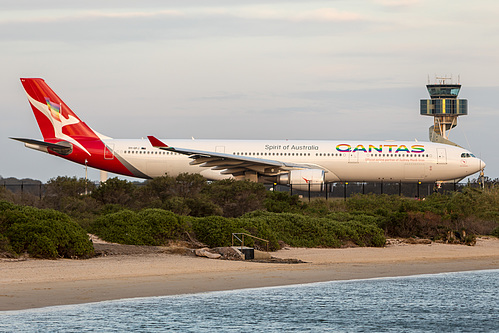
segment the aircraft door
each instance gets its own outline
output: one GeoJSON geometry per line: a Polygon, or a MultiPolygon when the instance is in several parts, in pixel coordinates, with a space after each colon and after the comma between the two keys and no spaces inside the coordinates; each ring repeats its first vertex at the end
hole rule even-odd
{"type": "Polygon", "coordinates": [[[349,152],[348,158],[348,162],[351,163],[358,163],[359,161],[359,152],[357,151],[353,152],[349,152]]]}
{"type": "Polygon", "coordinates": [[[444,148],[437,148],[437,164],[447,164],[446,149],[444,148]]]}

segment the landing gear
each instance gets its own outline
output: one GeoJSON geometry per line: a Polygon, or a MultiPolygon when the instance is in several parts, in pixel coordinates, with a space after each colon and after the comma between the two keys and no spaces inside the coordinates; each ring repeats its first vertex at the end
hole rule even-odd
{"type": "Polygon", "coordinates": [[[442,187],[442,182],[440,181],[436,181],[438,182],[435,182],[433,190],[434,193],[439,193],[439,192],[442,187]]]}

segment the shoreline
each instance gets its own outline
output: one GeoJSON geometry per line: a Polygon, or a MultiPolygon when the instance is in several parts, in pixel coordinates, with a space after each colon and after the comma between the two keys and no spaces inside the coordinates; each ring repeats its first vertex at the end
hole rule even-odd
{"type": "Polygon", "coordinates": [[[219,260],[162,253],[139,255],[116,255],[83,260],[72,260],[68,259],[50,260],[29,259],[24,261],[0,260],[0,311],[18,310],[59,305],[87,303],[128,298],[162,296],[251,288],[280,286],[329,281],[404,276],[490,269],[499,269],[499,239],[491,237],[481,237],[475,246],[454,245],[434,243],[428,244],[396,244],[381,248],[308,249],[298,248],[280,250],[271,254],[282,259],[299,259],[305,262],[297,264],[271,263],[219,260]]]}

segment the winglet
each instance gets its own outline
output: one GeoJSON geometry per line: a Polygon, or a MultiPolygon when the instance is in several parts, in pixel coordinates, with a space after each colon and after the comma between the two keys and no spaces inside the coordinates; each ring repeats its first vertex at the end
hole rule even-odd
{"type": "Polygon", "coordinates": [[[161,141],[160,140],[153,136],[147,136],[152,146],[156,148],[168,148],[168,145],[165,144],[161,141]]]}

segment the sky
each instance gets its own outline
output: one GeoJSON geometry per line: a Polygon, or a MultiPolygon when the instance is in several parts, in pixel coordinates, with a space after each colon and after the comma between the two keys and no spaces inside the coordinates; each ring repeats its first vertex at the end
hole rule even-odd
{"type": "MultiPolygon", "coordinates": [[[[139,138],[153,135],[162,138],[383,140],[411,140],[428,141],[428,127],[433,124],[433,118],[419,115],[419,100],[429,98],[426,88],[428,82],[434,83],[436,76],[452,77],[452,81],[463,85],[459,98],[468,99],[470,115],[459,118],[458,126],[450,132],[450,139],[473,152],[487,163],[485,174],[492,178],[499,178],[499,154],[495,151],[498,139],[499,114],[494,101],[499,89],[499,2],[495,0],[464,1],[432,0],[245,1],[93,0],[80,1],[50,0],[1,0],[0,5],[0,85],[2,100],[0,130],[0,176],[46,180],[62,175],[84,177],[84,167],[25,147],[8,137],[42,138],[18,78],[25,77],[42,77],[83,121],[99,132],[114,138],[139,138]]],[[[91,169],[88,178],[99,181],[99,171],[91,169]]]]}

